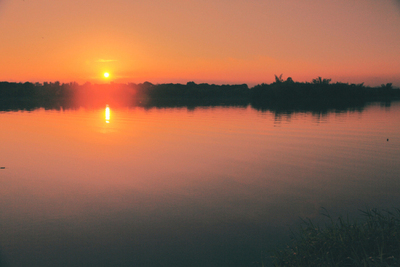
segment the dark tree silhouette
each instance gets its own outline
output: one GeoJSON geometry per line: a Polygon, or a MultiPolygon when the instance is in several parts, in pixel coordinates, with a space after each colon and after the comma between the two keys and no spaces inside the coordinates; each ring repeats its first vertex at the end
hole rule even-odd
{"type": "Polygon", "coordinates": [[[24,109],[29,110],[41,107],[52,109],[61,109],[76,108],[80,106],[100,107],[106,104],[114,103],[120,105],[131,106],[136,105],[148,107],[167,107],[184,106],[188,107],[225,105],[246,106],[250,104],[254,107],[261,110],[286,111],[286,112],[299,111],[325,112],[329,110],[344,110],[348,108],[360,109],[369,101],[383,101],[389,104],[391,100],[400,99],[400,90],[393,87],[391,83],[377,87],[368,87],[363,84],[331,83],[331,79],[324,79],[320,77],[304,83],[296,82],[289,76],[284,82],[282,75],[275,75],[275,81],[270,84],[263,83],[250,88],[246,84],[230,85],[219,85],[203,83],[197,84],[192,81],[185,84],[153,84],[149,82],[122,84],[113,83],[107,84],[96,84],[86,83],[80,86],[77,82],[65,83],[56,82],[32,83],[18,83],[0,82],[0,110],[24,109]]]}

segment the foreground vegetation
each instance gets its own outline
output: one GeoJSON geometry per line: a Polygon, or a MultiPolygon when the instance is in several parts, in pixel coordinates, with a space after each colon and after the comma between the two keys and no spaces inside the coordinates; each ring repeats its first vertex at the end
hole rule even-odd
{"type": "Polygon", "coordinates": [[[363,216],[362,220],[352,222],[348,219],[340,217],[336,220],[329,217],[330,223],[322,227],[315,226],[311,221],[305,221],[298,232],[292,234],[291,243],[285,249],[275,252],[274,259],[274,266],[358,266],[362,267],[393,266],[400,266],[400,210],[390,211],[381,211],[375,209],[362,212],[363,216]]]}

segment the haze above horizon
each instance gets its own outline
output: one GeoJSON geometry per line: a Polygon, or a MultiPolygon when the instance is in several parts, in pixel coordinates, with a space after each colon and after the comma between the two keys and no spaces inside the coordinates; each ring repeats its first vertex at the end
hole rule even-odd
{"type": "Polygon", "coordinates": [[[318,76],[342,82],[362,83],[373,86],[385,83],[392,83],[396,86],[400,86],[400,5],[398,0],[330,1],[306,0],[301,2],[292,0],[278,1],[241,0],[195,1],[174,0],[170,1],[86,0],[53,1],[47,0],[0,0],[0,33],[2,37],[0,44],[0,80],[14,82],[40,82],[49,81],[72,82],[142,82],[163,83],[176,82],[239,83],[254,84],[273,81],[274,75],[283,73],[285,78],[289,76],[298,81],[310,81],[318,76]],[[110,77],[105,79],[104,73],[109,73],[110,77]]]}

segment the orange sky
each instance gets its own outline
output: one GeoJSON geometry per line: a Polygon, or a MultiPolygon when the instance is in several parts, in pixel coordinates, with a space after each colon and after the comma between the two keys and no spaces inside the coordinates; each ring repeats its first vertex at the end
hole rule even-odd
{"type": "Polygon", "coordinates": [[[289,76],[298,81],[308,81],[319,76],[341,81],[374,85],[391,82],[400,87],[400,5],[398,0],[342,0],[332,1],[310,0],[269,0],[134,0],[0,0],[0,81],[19,81],[103,82],[140,82],[149,81],[155,83],[177,82],[242,83],[254,84],[273,81],[274,75],[283,73],[283,79],[289,76]],[[105,71],[110,72],[110,78],[106,81],[102,75],[105,71]]]}

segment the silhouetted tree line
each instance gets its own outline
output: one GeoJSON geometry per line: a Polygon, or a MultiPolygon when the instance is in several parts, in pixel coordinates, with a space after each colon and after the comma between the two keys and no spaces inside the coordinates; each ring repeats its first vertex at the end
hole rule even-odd
{"type": "Polygon", "coordinates": [[[95,84],[87,83],[80,85],[76,83],[18,83],[0,82],[0,110],[6,110],[23,109],[30,110],[41,107],[49,109],[69,109],[81,106],[98,107],[110,104],[129,106],[160,107],[181,107],[185,106],[190,108],[198,106],[245,106],[249,104],[260,110],[272,110],[276,112],[307,111],[323,112],[330,110],[346,110],[347,108],[360,109],[369,101],[389,101],[400,98],[400,90],[393,87],[390,83],[377,87],[369,87],[362,84],[332,83],[330,79],[323,79],[319,77],[309,82],[295,82],[290,77],[283,81],[281,76],[275,76],[275,81],[270,84],[260,84],[250,88],[246,84],[234,85],[197,84],[191,81],[186,84],[154,84],[147,82],[136,84],[132,83],[126,84],[111,83],[107,84],[95,84]]]}
{"type": "Polygon", "coordinates": [[[282,76],[275,76],[275,83],[257,85],[251,89],[251,95],[253,99],[284,100],[282,101],[295,100],[317,100],[322,101],[341,100],[345,101],[352,100],[376,100],[396,98],[400,97],[400,90],[393,88],[391,83],[389,83],[380,87],[368,87],[361,84],[352,84],[337,82],[335,83],[331,83],[331,79],[323,79],[320,77],[313,79],[311,83],[307,82],[303,83],[293,81],[290,77],[285,81],[283,81],[282,76]]]}

